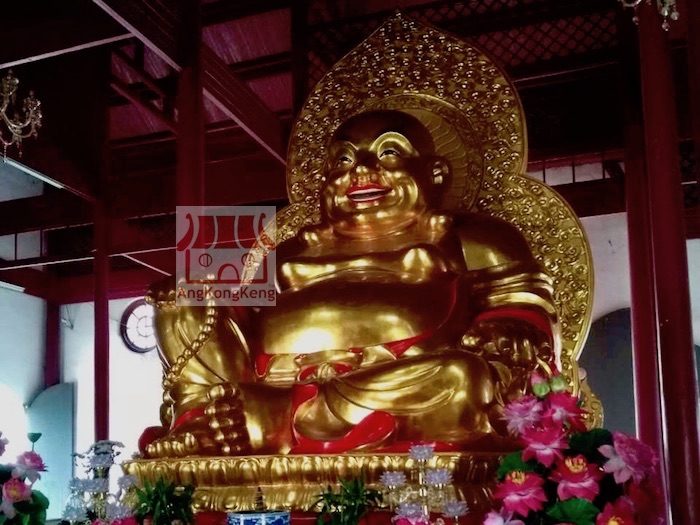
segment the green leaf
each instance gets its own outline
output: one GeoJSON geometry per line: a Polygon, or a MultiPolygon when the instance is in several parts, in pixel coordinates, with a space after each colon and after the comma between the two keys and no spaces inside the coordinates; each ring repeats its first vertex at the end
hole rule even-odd
{"type": "Polygon", "coordinates": [[[593,462],[598,463],[605,458],[597,451],[600,446],[613,443],[612,435],[609,430],[601,429],[594,429],[586,432],[573,434],[569,440],[569,447],[570,451],[579,454],[583,454],[589,462],[593,462]]]}
{"type": "Polygon", "coordinates": [[[41,492],[37,490],[33,490],[32,493],[31,501],[41,509],[45,510],[49,508],[49,501],[47,497],[41,492]]]}
{"type": "Polygon", "coordinates": [[[182,487],[159,477],[154,484],[145,481],[143,488],[134,487],[139,501],[135,513],[136,517],[141,523],[145,517],[151,517],[155,525],[170,525],[172,521],[178,519],[186,523],[192,523],[193,517],[191,505],[195,488],[190,485],[182,487]]]}
{"type": "Polygon", "coordinates": [[[526,462],[522,460],[522,450],[508,455],[502,459],[497,472],[498,479],[502,481],[508,473],[513,471],[534,472],[536,471],[536,464],[530,461],[526,462]]]}
{"type": "Polygon", "coordinates": [[[367,489],[364,480],[360,479],[346,480],[340,478],[340,493],[334,493],[329,485],[327,492],[320,494],[314,506],[320,508],[316,521],[317,525],[327,524],[336,525],[356,525],[369,508],[378,507],[382,501],[381,493],[372,489],[367,489]]]}
{"type": "Polygon", "coordinates": [[[567,500],[558,502],[546,512],[549,516],[560,522],[568,522],[577,525],[595,525],[595,519],[600,510],[589,501],[581,498],[572,498],[567,500]]]}
{"type": "Polygon", "coordinates": [[[7,481],[11,479],[12,467],[5,465],[0,465],[0,485],[2,485],[7,481]]]}

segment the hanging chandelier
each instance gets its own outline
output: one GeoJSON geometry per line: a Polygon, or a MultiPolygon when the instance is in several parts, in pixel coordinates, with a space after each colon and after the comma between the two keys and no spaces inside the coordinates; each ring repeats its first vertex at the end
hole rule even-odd
{"type": "MultiPolygon", "coordinates": [[[[679,13],[676,6],[676,0],[650,0],[646,0],[647,4],[651,5],[652,1],[656,2],[656,6],[659,13],[663,18],[662,27],[665,31],[668,31],[670,26],[669,20],[676,21],[679,17],[679,13]]],[[[619,0],[625,8],[632,8],[636,11],[632,21],[638,24],[638,17],[636,13],[637,8],[644,0],[619,0]]]]}
{"type": "Polygon", "coordinates": [[[7,156],[7,149],[15,144],[21,157],[22,140],[31,137],[36,137],[41,126],[42,115],[40,101],[34,97],[34,91],[29,91],[28,97],[23,99],[21,106],[17,104],[17,94],[19,79],[13,75],[13,71],[9,70],[6,76],[0,80],[0,139],[3,149],[3,157],[7,156]]]}

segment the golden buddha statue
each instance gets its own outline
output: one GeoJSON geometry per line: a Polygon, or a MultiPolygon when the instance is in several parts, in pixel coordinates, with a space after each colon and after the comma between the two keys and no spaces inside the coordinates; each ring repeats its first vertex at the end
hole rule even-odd
{"type": "MultiPolygon", "coordinates": [[[[429,440],[469,448],[495,432],[503,399],[522,393],[533,370],[542,367],[549,373],[556,362],[551,339],[556,318],[549,279],[535,261],[524,238],[509,223],[478,214],[435,212],[436,201],[450,176],[448,160],[435,155],[432,136],[417,118],[399,111],[367,112],[353,117],[339,128],[330,145],[321,205],[323,219],[277,247],[279,293],[276,305],[239,315],[234,309],[226,312],[218,330],[232,330],[228,343],[209,347],[216,353],[236,354],[243,363],[232,368],[225,360],[206,383],[212,387],[193,397],[189,385],[201,386],[205,359],[211,370],[214,356],[206,360],[206,347],[183,369],[173,391],[176,421],[201,408],[199,416],[173,427],[169,435],[147,448],[150,456],[245,453],[338,452],[386,448],[395,444],[429,440]],[[489,363],[504,363],[511,372],[507,381],[489,363]],[[274,398],[276,418],[270,418],[266,406],[274,398]]],[[[166,361],[173,363],[182,352],[180,335],[172,325],[186,326],[192,318],[186,309],[157,313],[156,325],[166,361]]]]}
{"type": "Polygon", "coordinates": [[[288,163],[290,206],[278,214],[276,251],[278,294],[275,306],[257,308],[176,306],[174,283],[160,283],[148,293],[156,307],[155,325],[164,366],[162,427],[147,430],[141,446],[146,458],[405,451],[410,442],[435,441],[439,450],[500,452],[513,446],[500,415],[504,403],[525,393],[532,372],[564,373],[577,393],[580,388],[576,360],[590,321],[590,254],[580,225],[568,206],[545,185],[519,174],[526,160],[523,112],[511,84],[487,57],[465,42],[397,14],[325,75],[303,108],[292,133],[288,163]]]}

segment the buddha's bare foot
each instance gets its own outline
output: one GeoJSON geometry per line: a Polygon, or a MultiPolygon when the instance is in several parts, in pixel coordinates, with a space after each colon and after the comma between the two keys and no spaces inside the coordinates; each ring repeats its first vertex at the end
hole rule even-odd
{"type": "Polygon", "coordinates": [[[247,429],[243,403],[240,392],[237,388],[227,382],[209,388],[208,395],[210,402],[205,409],[205,414],[209,419],[209,427],[212,432],[212,437],[218,448],[221,455],[238,455],[250,451],[251,446],[247,429]]]}
{"type": "Polygon", "coordinates": [[[177,428],[173,430],[166,436],[156,440],[147,446],[146,451],[148,457],[153,458],[166,458],[183,457],[193,455],[213,455],[214,447],[214,441],[206,435],[206,432],[192,428],[191,430],[177,428]]]}
{"type": "Polygon", "coordinates": [[[170,458],[197,455],[213,456],[224,455],[238,455],[248,451],[250,446],[240,392],[231,384],[219,384],[210,388],[207,395],[209,403],[200,408],[195,408],[183,414],[177,419],[167,435],[154,441],[145,448],[147,456],[153,458],[170,458]]]}

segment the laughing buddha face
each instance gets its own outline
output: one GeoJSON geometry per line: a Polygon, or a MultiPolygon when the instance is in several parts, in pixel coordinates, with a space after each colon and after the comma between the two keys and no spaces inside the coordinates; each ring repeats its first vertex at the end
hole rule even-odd
{"type": "Polygon", "coordinates": [[[446,160],[436,156],[432,138],[426,128],[415,117],[396,111],[375,111],[358,115],[350,119],[338,129],[330,146],[322,195],[322,208],[325,217],[336,232],[353,237],[372,237],[400,232],[410,227],[434,203],[447,179],[449,168],[446,160]]]}

